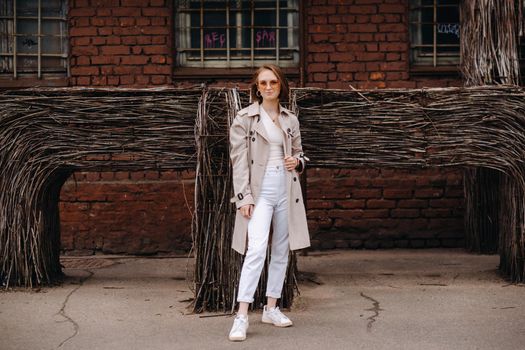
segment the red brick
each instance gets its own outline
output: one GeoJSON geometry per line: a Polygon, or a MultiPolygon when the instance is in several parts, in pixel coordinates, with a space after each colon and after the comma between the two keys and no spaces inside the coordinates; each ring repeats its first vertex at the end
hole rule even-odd
{"type": "Polygon", "coordinates": [[[366,200],[364,199],[348,199],[346,200],[338,200],[334,203],[336,208],[340,208],[355,209],[360,208],[362,209],[366,207],[366,200]]]}
{"type": "MultiPolygon", "coordinates": [[[[126,7],[144,6],[145,2],[144,0],[120,0],[120,5],[126,7]]],[[[147,5],[147,2],[146,3],[147,5]]]]}
{"type": "Polygon", "coordinates": [[[89,56],[78,56],[76,59],[76,64],[79,65],[89,65],[91,64],[89,56]]]}
{"type": "Polygon", "coordinates": [[[144,66],[144,74],[171,74],[171,67],[167,65],[148,65],[144,66]]]}
{"type": "Polygon", "coordinates": [[[358,6],[349,6],[348,12],[351,14],[373,14],[377,13],[377,7],[372,5],[366,6],[368,5],[362,5],[358,6]]]}
{"type": "Polygon", "coordinates": [[[349,32],[356,33],[373,33],[377,32],[377,25],[375,24],[349,24],[348,27],[349,32]]]}
{"type": "Polygon", "coordinates": [[[419,198],[437,198],[441,197],[443,193],[443,189],[441,188],[431,188],[427,189],[415,189],[414,193],[414,197],[419,198]]]}
{"type": "Polygon", "coordinates": [[[98,28],[98,34],[104,36],[110,35],[113,34],[113,28],[107,27],[101,27],[103,28],[98,28]]]}
{"type": "Polygon", "coordinates": [[[424,208],[428,207],[428,202],[427,200],[415,199],[400,199],[398,203],[398,207],[401,208],[424,208]]]}
{"type": "Polygon", "coordinates": [[[112,14],[113,16],[122,17],[140,17],[141,15],[141,8],[139,7],[117,7],[112,9],[112,14]]]}
{"type": "Polygon", "coordinates": [[[381,32],[390,33],[399,32],[403,32],[406,30],[406,26],[404,24],[396,23],[394,24],[379,24],[379,31],[381,32]]]}
{"type": "Polygon", "coordinates": [[[99,37],[93,37],[91,40],[93,45],[97,45],[98,46],[107,44],[106,43],[106,37],[102,37],[98,36],[99,37]]]}
{"type": "Polygon", "coordinates": [[[121,63],[125,65],[143,65],[147,63],[148,63],[149,57],[147,56],[123,56],[121,59],[121,63]]]}
{"type": "Polygon", "coordinates": [[[98,75],[99,73],[99,69],[98,67],[90,66],[85,66],[87,67],[81,66],[83,67],[72,67],[71,70],[71,74],[74,75],[98,75]]]}
{"type": "Polygon", "coordinates": [[[351,190],[352,196],[352,198],[381,198],[381,189],[363,189],[355,188],[351,190]]]}
{"type": "Polygon", "coordinates": [[[84,7],[80,7],[82,8],[73,8],[69,9],[68,14],[71,17],[90,17],[95,16],[96,13],[94,8],[84,7]]]}
{"type": "Polygon", "coordinates": [[[397,208],[391,210],[391,216],[394,217],[405,217],[416,218],[420,216],[420,212],[419,209],[403,209],[397,208]]]}
{"type": "Polygon", "coordinates": [[[382,13],[405,13],[406,10],[405,5],[397,4],[383,4],[379,5],[379,12],[382,13]]]}
{"type": "Polygon", "coordinates": [[[363,213],[362,217],[365,218],[385,218],[389,217],[389,209],[366,209],[363,213]]]}
{"type": "Polygon", "coordinates": [[[151,77],[151,83],[157,85],[166,84],[167,82],[167,80],[166,76],[158,75],[154,75],[152,76],[151,77]]]}
{"type": "Polygon", "coordinates": [[[329,58],[330,56],[330,62],[334,63],[337,62],[350,62],[354,61],[354,55],[350,53],[342,53],[337,52],[333,53],[330,53],[329,58]]]}
{"type": "Polygon", "coordinates": [[[101,27],[105,25],[106,23],[103,17],[93,17],[89,19],[91,25],[94,26],[101,27]]]}
{"type": "Polygon", "coordinates": [[[366,207],[369,208],[395,208],[396,204],[395,200],[375,199],[368,199],[366,202],[366,207]]]}
{"type": "Polygon", "coordinates": [[[143,16],[152,17],[157,17],[161,16],[166,17],[170,16],[171,14],[168,8],[153,8],[143,7],[142,10],[142,14],[143,16]]]}
{"type": "Polygon", "coordinates": [[[82,37],[89,36],[93,36],[97,35],[97,28],[91,27],[74,27],[70,29],[69,33],[70,37],[75,37],[79,36],[82,37]]]}
{"type": "Polygon", "coordinates": [[[390,42],[386,42],[384,43],[380,43],[379,46],[379,50],[383,52],[402,51],[406,51],[407,49],[407,43],[399,43],[401,42],[395,43],[390,42]]]}
{"type": "Polygon", "coordinates": [[[126,66],[120,65],[119,66],[115,66],[112,70],[113,74],[120,75],[127,75],[140,74],[141,72],[141,67],[133,66],[126,66]]]}
{"type": "Polygon", "coordinates": [[[382,72],[371,72],[370,75],[370,80],[383,80],[385,78],[385,74],[382,72]]]}
{"type": "Polygon", "coordinates": [[[168,35],[170,31],[170,29],[166,26],[146,26],[141,29],[142,33],[146,35],[168,35]]]}
{"type": "Polygon", "coordinates": [[[370,21],[373,23],[381,23],[385,22],[385,17],[382,15],[374,15],[370,17],[370,21]]]}
{"type": "Polygon", "coordinates": [[[151,45],[149,46],[144,46],[143,48],[143,52],[148,55],[157,54],[168,54],[169,52],[168,47],[167,47],[164,45],[151,45]]]}
{"type": "Polygon", "coordinates": [[[462,198],[452,199],[454,198],[451,198],[447,199],[431,199],[430,202],[430,207],[437,208],[445,208],[462,207],[464,204],[464,199],[462,198]]]}
{"type": "Polygon", "coordinates": [[[378,52],[376,53],[372,52],[368,53],[362,52],[364,53],[357,53],[356,56],[356,60],[359,61],[380,61],[384,60],[385,54],[383,53],[378,52]]]}
{"type": "Polygon", "coordinates": [[[331,71],[334,67],[334,64],[328,63],[314,63],[308,65],[308,71],[312,73],[321,72],[327,72],[331,71]]]}
{"type": "Polygon", "coordinates": [[[386,189],[386,187],[383,191],[383,197],[388,199],[392,199],[411,198],[412,196],[412,190],[410,189],[392,189],[390,188],[386,189]]]}
{"type": "Polygon", "coordinates": [[[120,45],[118,46],[109,46],[101,47],[101,53],[104,55],[127,55],[130,53],[130,49],[128,46],[120,45]]]}
{"type": "Polygon", "coordinates": [[[337,66],[337,71],[344,72],[364,72],[365,70],[365,64],[363,63],[354,62],[352,63],[338,63],[337,66]]]}

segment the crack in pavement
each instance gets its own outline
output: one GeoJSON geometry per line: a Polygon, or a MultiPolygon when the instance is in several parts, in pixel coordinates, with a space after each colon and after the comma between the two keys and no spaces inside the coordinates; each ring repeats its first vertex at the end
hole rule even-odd
{"type": "Polygon", "coordinates": [[[63,303],[61,308],[57,314],[65,318],[64,322],[71,322],[74,328],[74,333],[70,336],[61,342],[57,347],[57,349],[61,348],[65,343],[77,335],[79,330],[79,326],[77,322],[76,322],[70,317],[66,314],[65,309],[69,300],[70,296],[75,292],[82,286],[84,282],[93,276],[95,273],[90,270],[84,269],[83,271],[87,272],[89,275],[79,279],[79,285],[70,292],[66,297],[63,303]]]}
{"type": "Polygon", "coordinates": [[[365,298],[373,302],[373,307],[365,310],[374,312],[374,315],[371,316],[367,318],[369,321],[367,324],[367,331],[371,332],[372,324],[376,321],[376,317],[380,316],[379,315],[379,311],[385,311],[379,307],[379,301],[376,300],[366,295],[362,292],[360,292],[360,295],[365,298]]]}

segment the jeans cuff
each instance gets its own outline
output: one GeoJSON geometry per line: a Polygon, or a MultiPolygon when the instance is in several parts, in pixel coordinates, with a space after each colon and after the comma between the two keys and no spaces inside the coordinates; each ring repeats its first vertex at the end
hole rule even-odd
{"type": "Polygon", "coordinates": [[[278,299],[282,296],[280,295],[274,294],[272,293],[268,293],[267,291],[266,295],[267,297],[271,297],[277,299],[278,299]]]}
{"type": "Polygon", "coordinates": [[[253,303],[254,299],[252,298],[251,300],[239,299],[238,297],[237,302],[240,302],[253,303]]]}

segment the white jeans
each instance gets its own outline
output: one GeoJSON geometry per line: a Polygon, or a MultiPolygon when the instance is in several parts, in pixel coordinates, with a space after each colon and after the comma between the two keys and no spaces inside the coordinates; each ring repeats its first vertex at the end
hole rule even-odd
{"type": "Polygon", "coordinates": [[[266,296],[280,299],[287,267],[289,251],[288,234],[288,218],[286,176],[284,165],[277,167],[267,167],[263,179],[261,189],[248,225],[248,245],[241,272],[237,302],[254,302],[254,295],[266,257],[270,226],[273,216],[273,230],[271,254],[266,292],[266,296]]]}

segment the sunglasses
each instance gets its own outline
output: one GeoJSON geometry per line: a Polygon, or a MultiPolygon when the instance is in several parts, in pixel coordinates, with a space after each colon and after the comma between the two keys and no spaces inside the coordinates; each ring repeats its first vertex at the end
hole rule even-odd
{"type": "Polygon", "coordinates": [[[275,89],[276,88],[280,85],[280,82],[277,80],[266,81],[262,80],[264,81],[258,81],[257,84],[260,88],[265,88],[268,86],[275,89]]]}

